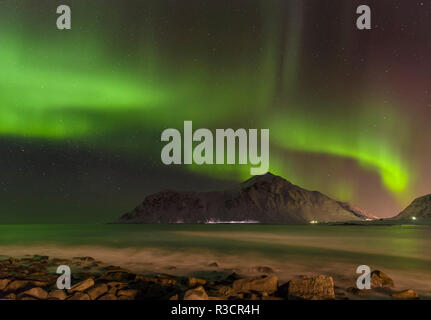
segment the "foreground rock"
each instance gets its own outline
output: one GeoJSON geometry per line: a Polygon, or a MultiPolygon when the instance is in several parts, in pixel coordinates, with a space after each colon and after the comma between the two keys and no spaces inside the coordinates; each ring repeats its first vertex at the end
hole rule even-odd
{"type": "Polygon", "coordinates": [[[316,300],[359,298],[368,298],[377,293],[388,298],[399,299],[418,299],[418,294],[412,289],[394,293],[392,289],[394,283],[389,276],[378,270],[372,271],[372,290],[360,290],[356,288],[349,288],[345,289],[338,287],[334,295],[334,280],[329,276],[305,277],[290,281],[278,287],[278,278],[274,275],[275,270],[268,266],[259,266],[246,269],[266,275],[243,277],[236,273],[229,274],[216,270],[217,276],[210,280],[205,277],[183,277],[160,273],[156,274],[136,274],[117,266],[106,266],[90,257],[78,257],[71,259],[51,259],[45,256],[27,256],[21,259],[11,258],[0,260],[0,299],[19,300],[181,300],[269,300],[291,299],[316,300]],[[71,282],[72,286],[69,290],[59,290],[56,284],[58,276],[55,271],[60,264],[68,264],[73,271],[71,282]]]}
{"type": "Polygon", "coordinates": [[[276,276],[269,276],[271,277],[264,276],[259,277],[254,277],[236,280],[233,283],[233,289],[237,291],[246,293],[249,292],[260,292],[273,293],[277,291],[278,279],[276,276]]]}
{"type": "Polygon", "coordinates": [[[408,289],[397,293],[393,293],[391,296],[395,299],[419,299],[419,295],[413,290],[412,289],[408,289]]]}
{"type": "Polygon", "coordinates": [[[106,283],[102,283],[92,288],[88,291],[88,294],[92,300],[95,300],[100,297],[108,291],[108,285],[104,284],[106,283]]]}
{"type": "Polygon", "coordinates": [[[89,278],[72,286],[68,291],[69,293],[78,292],[82,292],[88,289],[93,286],[94,286],[95,283],[93,279],[91,278],[89,278]]]}
{"type": "Polygon", "coordinates": [[[20,294],[19,296],[25,297],[26,296],[32,297],[38,299],[46,299],[48,298],[48,294],[44,289],[37,287],[30,289],[20,294]]]}
{"type": "Polygon", "coordinates": [[[192,277],[189,277],[188,280],[188,284],[190,288],[197,287],[195,286],[201,285],[205,285],[207,281],[205,279],[201,279],[192,277]]]}
{"type": "Polygon", "coordinates": [[[65,300],[67,297],[66,293],[62,290],[52,290],[48,295],[48,299],[51,300],[65,300]]]}
{"type": "Polygon", "coordinates": [[[390,288],[394,287],[394,283],[392,279],[387,275],[381,271],[377,270],[376,270],[371,273],[371,286],[377,288],[390,288]]]}
{"type": "Polygon", "coordinates": [[[205,290],[202,286],[200,286],[194,289],[187,290],[184,295],[184,300],[208,300],[208,296],[205,290]]]}
{"type": "Polygon", "coordinates": [[[329,276],[320,275],[316,277],[312,277],[296,280],[291,280],[280,288],[279,295],[290,300],[331,300],[335,299],[334,284],[333,278],[329,276]]]}

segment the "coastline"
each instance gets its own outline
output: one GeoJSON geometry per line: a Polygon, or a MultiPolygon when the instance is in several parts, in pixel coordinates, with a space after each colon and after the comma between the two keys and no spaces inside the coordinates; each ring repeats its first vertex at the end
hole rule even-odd
{"type": "Polygon", "coordinates": [[[194,270],[190,269],[186,272],[184,268],[172,266],[155,268],[155,264],[149,263],[145,266],[146,271],[138,272],[116,265],[112,265],[89,256],[64,258],[41,255],[24,255],[24,256],[4,258],[0,260],[0,299],[21,299],[30,300],[34,299],[73,300],[153,300],[290,300],[365,300],[374,299],[379,300],[396,299],[396,294],[412,289],[421,299],[431,299],[427,294],[402,282],[398,283],[398,278],[391,279],[392,274],[385,270],[390,276],[384,275],[393,283],[389,285],[373,284],[372,290],[358,290],[355,286],[356,277],[347,278],[331,270],[322,274],[296,271],[296,275],[286,279],[287,275],[271,265],[257,265],[240,269],[228,268],[215,261],[194,270]],[[78,286],[81,290],[57,290],[56,285],[57,275],[56,268],[60,265],[69,265],[72,271],[72,288],[78,286]],[[294,294],[288,291],[295,282],[299,293],[294,294]],[[99,295],[92,291],[98,291],[99,295]]]}

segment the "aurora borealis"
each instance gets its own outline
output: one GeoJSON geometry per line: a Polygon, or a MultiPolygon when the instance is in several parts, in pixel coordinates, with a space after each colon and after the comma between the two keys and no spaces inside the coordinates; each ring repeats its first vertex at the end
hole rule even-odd
{"type": "Polygon", "coordinates": [[[72,10],[72,30],[56,30],[56,1],[5,0],[0,3],[0,203],[0,222],[47,222],[106,221],[116,217],[143,199],[146,194],[165,188],[208,189],[228,186],[249,176],[249,167],[242,165],[187,166],[165,167],[160,162],[160,133],[167,128],[181,128],[184,121],[190,120],[198,128],[270,128],[270,170],[307,189],[318,190],[337,199],[350,202],[378,216],[386,217],[396,214],[415,197],[431,192],[430,150],[431,134],[428,123],[431,115],[431,35],[431,1],[367,1],[372,9],[372,31],[358,31],[355,26],[358,1],[326,0],[228,0],[81,1],[64,1],[72,10]]]}

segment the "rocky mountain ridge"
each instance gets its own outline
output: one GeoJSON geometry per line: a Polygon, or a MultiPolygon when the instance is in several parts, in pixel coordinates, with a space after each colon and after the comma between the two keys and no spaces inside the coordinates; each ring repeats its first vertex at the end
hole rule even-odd
{"type": "Polygon", "coordinates": [[[143,202],[133,210],[121,216],[117,223],[221,223],[225,222],[242,223],[256,223],[279,224],[321,222],[333,222],[356,221],[376,218],[349,204],[337,201],[317,191],[310,191],[297,186],[278,176],[268,173],[260,176],[255,176],[229,190],[208,192],[164,191],[147,196],[143,202]]]}

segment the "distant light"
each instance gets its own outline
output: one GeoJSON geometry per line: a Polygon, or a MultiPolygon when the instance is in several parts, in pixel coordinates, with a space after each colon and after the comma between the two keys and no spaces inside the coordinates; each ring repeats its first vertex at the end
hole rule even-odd
{"type": "Polygon", "coordinates": [[[314,220],[310,221],[310,224],[318,224],[318,221],[317,220],[314,220]]]}
{"type": "Polygon", "coordinates": [[[365,221],[372,221],[372,219],[368,218],[366,218],[365,221]]]}
{"type": "Polygon", "coordinates": [[[413,219],[414,221],[418,219],[416,217],[412,217],[412,221],[413,219]]]}

